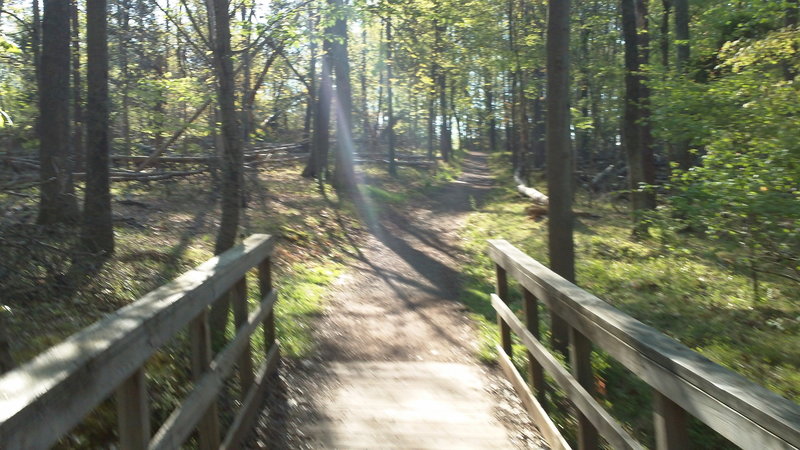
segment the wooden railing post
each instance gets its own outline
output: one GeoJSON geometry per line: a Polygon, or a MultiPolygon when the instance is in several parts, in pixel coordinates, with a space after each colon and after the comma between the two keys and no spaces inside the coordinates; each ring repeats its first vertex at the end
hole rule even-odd
{"type": "MultiPolygon", "coordinates": [[[[194,382],[199,381],[208,369],[212,359],[211,336],[208,318],[208,311],[204,310],[196,318],[191,321],[189,328],[191,347],[192,373],[194,382]]],[[[200,450],[215,450],[219,448],[220,442],[220,435],[217,402],[214,401],[198,424],[200,450]]]]}
{"type": "MultiPolygon", "coordinates": [[[[232,291],[232,304],[234,315],[235,326],[237,330],[246,325],[248,318],[248,296],[246,279],[246,275],[235,285],[232,291]]],[[[238,362],[238,368],[242,399],[246,396],[248,391],[254,382],[254,371],[251,352],[251,348],[249,340],[238,362]]]]}
{"type": "Polygon", "coordinates": [[[688,427],[687,420],[688,416],[686,411],[678,405],[658,391],[654,390],[653,406],[654,426],[656,437],[656,449],[662,450],[671,450],[684,449],[689,447],[688,427]]]}
{"type": "Polygon", "coordinates": [[[151,437],[149,402],[144,368],[142,366],[120,385],[116,392],[116,399],[120,440],[120,449],[125,450],[142,450],[147,448],[151,437]]]}
{"type": "MultiPolygon", "coordinates": [[[[595,390],[594,385],[594,377],[592,372],[591,359],[592,344],[590,340],[573,327],[569,327],[570,353],[570,361],[573,376],[584,389],[591,395],[595,390]]],[[[583,413],[578,412],[578,449],[583,450],[595,449],[599,448],[599,438],[597,430],[583,413]]]]}
{"type": "MultiPolygon", "coordinates": [[[[262,298],[268,294],[272,289],[271,262],[271,258],[267,257],[259,264],[259,286],[260,294],[262,298]]],[[[268,356],[272,346],[275,342],[275,331],[274,308],[264,320],[263,325],[265,352],[268,356]]]]}
{"type": "MultiPolygon", "coordinates": [[[[508,304],[509,300],[508,295],[508,287],[507,274],[504,268],[499,265],[496,265],[496,294],[504,303],[508,304]]],[[[504,352],[510,357],[513,355],[511,335],[511,331],[509,326],[498,314],[498,323],[500,335],[501,346],[504,352]]]]}
{"type": "MultiPolygon", "coordinates": [[[[546,409],[545,402],[546,386],[544,376],[544,371],[542,366],[533,356],[529,351],[527,351],[528,359],[528,366],[529,382],[534,391],[539,402],[546,409]]],[[[529,291],[523,288],[524,298],[524,309],[526,320],[526,327],[537,340],[540,340],[539,320],[538,309],[538,302],[535,296],[529,291]]]]}

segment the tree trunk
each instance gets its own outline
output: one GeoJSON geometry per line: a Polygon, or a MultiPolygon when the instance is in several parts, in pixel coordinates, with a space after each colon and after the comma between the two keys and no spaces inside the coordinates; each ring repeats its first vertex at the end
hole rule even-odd
{"type": "MultiPolygon", "coordinates": [[[[316,72],[317,62],[317,45],[316,40],[310,37],[309,41],[309,52],[310,56],[309,61],[308,84],[308,98],[304,123],[304,138],[310,139],[316,108],[315,102],[317,93],[317,76],[316,72]]],[[[309,25],[309,35],[312,36],[316,27],[317,21],[315,17],[311,17],[308,21],[309,25]]]]}
{"type": "Polygon", "coordinates": [[[223,148],[222,169],[222,208],[221,221],[214,253],[219,254],[234,246],[238,230],[240,209],[242,158],[242,142],[235,104],[235,79],[232,61],[230,22],[227,0],[212,0],[214,10],[209,13],[213,16],[214,32],[214,60],[218,91],[218,100],[223,148]]]}
{"type": "Polygon", "coordinates": [[[109,174],[109,106],[108,73],[107,16],[107,0],[87,0],[87,111],[87,146],[84,215],[82,234],[83,245],[91,251],[109,254],[114,251],[114,243],[109,174]]]}
{"type": "Polygon", "coordinates": [[[488,136],[489,150],[494,153],[497,149],[497,134],[494,101],[494,84],[488,71],[484,76],[484,116],[485,124],[484,126],[485,132],[488,136]]]}
{"type": "Polygon", "coordinates": [[[661,21],[660,36],[661,63],[665,70],[669,70],[669,25],[670,21],[669,19],[672,7],[672,0],[662,0],[662,8],[663,8],[661,21]]]}
{"type": "Polygon", "coordinates": [[[335,71],[336,82],[337,126],[337,150],[335,156],[334,172],[332,181],[338,191],[354,195],[356,186],[355,174],[353,161],[355,150],[352,128],[352,120],[353,106],[348,45],[348,30],[343,0],[329,0],[329,4],[336,8],[338,13],[333,32],[335,40],[332,44],[332,65],[335,71]]]}
{"type": "Polygon", "coordinates": [[[362,22],[361,42],[362,46],[361,59],[360,88],[360,97],[362,120],[362,134],[361,141],[362,149],[369,151],[372,147],[370,144],[370,118],[368,102],[368,95],[367,76],[368,72],[367,61],[368,42],[367,33],[367,24],[362,22]]]}
{"type": "Polygon", "coordinates": [[[321,57],[321,75],[315,107],[309,160],[302,174],[303,177],[319,179],[321,184],[327,173],[327,164],[330,141],[330,128],[332,89],[330,43],[326,38],[323,44],[323,53],[321,57]]]}
{"type": "Polygon", "coordinates": [[[123,146],[123,153],[130,154],[132,145],[130,121],[129,115],[130,105],[129,87],[130,79],[128,53],[128,43],[131,34],[130,32],[129,13],[130,7],[129,0],[118,0],[117,6],[118,10],[118,16],[117,20],[120,27],[119,36],[119,52],[121,100],[121,111],[123,146]]]}
{"type": "Polygon", "coordinates": [[[42,26],[40,12],[39,0],[33,0],[32,5],[32,22],[31,43],[31,47],[33,58],[35,80],[38,87],[41,82],[41,46],[42,26]]]}
{"type": "MultiPolygon", "coordinates": [[[[551,269],[569,281],[575,282],[572,198],[572,154],[570,138],[569,81],[569,19],[570,9],[569,0],[549,0],[546,49],[547,57],[547,138],[546,143],[548,191],[549,200],[548,243],[551,269]]],[[[564,320],[553,317],[552,330],[554,348],[565,354],[567,353],[568,329],[564,320]]]]}
{"type": "Polygon", "coordinates": [[[641,231],[641,216],[643,211],[654,207],[654,199],[652,195],[640,189],[641,184],[648,183],[645,168],[645,140],[640,125],[642,118],[642,84],[638,33],[636,23],[637,17],[635,0],[621,0],[621,7],[623,35],[625,42],[625,97],[622,128],[623,144],[626,152],[632,201],[632,208],[636,233],[641,231]]]}
{"type": "Polygon", "coordinates": [[[434,89],[432,88],[427,94],[428,98],[427,137],[427,155],[429,160],[433,160],[434,158],[436,133],[435,128],[436,111],[435,104],[435,96],[434,89]]]}
{"type": "Polygon", "coordinates": [[[679,72],[683,73],[686,69],[686,65],[690,56],[690,45],[688,0],[673,0],[674,10],[674,21],[676,45],[676,67],[679,72]]]}
{"type": "Polygon", "coordinates": [[[11,345],[7,322],[4,311],[0,310],[0,375],[14,368],[15,367],[15,363],[11,353],[11,345]]]}
{"type": "Polygon", "coordinates": [[[40,140],[40,175],[41,181],[39,214],[38,219],[39,224],[74,223],[80,218],[73,186],[69,104],[70,90],[70,3],[63,0],[45,0],[42,29],[42,55],[40,79],[39,120],[38,132],[40,140]]]}
{"type": "MultiPolygon", "coordinates": [[[[639,81],[639,118],[638,123],[642,146],[642,161],[645,183],[651,186],[655,184],[655,166],[654,153],[655,141],[652,131],[651,114],[650,88],[646,81],[647,74],[642,72],[650,61],[650,38],[648,0],[636,0],[637,30],[637,42],[639,57],[639,68],[640,72],[639,81]]],[[[644,194],[647,209],[656,209],[655,191],[649,189],[644,194]]]]}
{"type": "Polygon", "coordinates": [[[85,150],[84,145],[84,130],[83,91],[81,71],[79,19],[78,0],[71,0],[72,50],[72,100],[73,122],[72,145],[75,158],[75,171],[83,171],[85,150]]]}
{"type": "MultiPolygon", "coordinates": [[[[438,89],[440,114],[441,118],[439,135],[440,139],[440,152],[444,161],[448,162],[450,158],[452,150],[452,139],[449,124],[447,101],[447,81],[444,68],[436,62],[436,81],[438,89]]],[[[446,30],[445,26],[440,25],[438,21],[434,21],[435,37],[435,55],[440,58],[443,52],[442,39],[442,35],[446,30]]]]}
{"type": "Polygon", "coordinates": [[[388,170],[389,174],[393,176],[397,176],[397,169],[395,155],[394,111],[393,107],[392,70],[393,63],[392,60],[392,32],[391,17],[387,17],[385,27],[386,51],[386,75],[387,97],[387,118],[388,122],[387,126],[388,142],[388,161],[389,159],[388,170]]]}

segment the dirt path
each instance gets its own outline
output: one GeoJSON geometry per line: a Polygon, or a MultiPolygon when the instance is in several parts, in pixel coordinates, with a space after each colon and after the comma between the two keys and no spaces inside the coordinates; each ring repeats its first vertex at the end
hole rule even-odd
{"type": "Polygon", "coordinates": [[[270,400],[272,407],[261,416],[253,447],[269,442],[278,447],[303,448],[336,447],[370,447],[364,438],[379,438],[386,445],[407,448],[489,447],[540,448],[544,445],[515,396],[497,370],[477,361],[476,332],[464,306],[457,301],[459,292],[459,267],[467,263],[459,246],[458,234],[468,213],[479,205],[492,184],[484,154],[472,153],[465,158],[463,175],[423,203],[404,208],[402,212],[384,212],[370,226],[371,234],[349,271],[336,282],[324,314],[317,322],[314,332],[318,348],[312,358],[291,364],[280,372],[280,388],[270,400]],[[399,424],[364,403],[391,401],[396,405],[416,396],[439,398],[435,406],[416,407],[411,404],[404,412],[417,418],[399,424]],[[442,424],[431,418],[432,411],[435,417],[457,417],[462,434],[472,440],[461,441],[443,428],[454,426],[442,424]],[[450,373],[451,383],[472,379],[472,390],[456,391],[456,386],[435,388],[430,379],[447,384],[437,373],[450,373]],[[371,372],[398,375],[381,384],[371,372]],[[436,430],[442,430],[443,441],[432,438],[436,430]],[[452,391],[456,397],[438,397],[443,391],[452,391]],[[497,436],[506,436],[506,443],[497,442],[497,436]],[[362,408],[346,402],[361,401],[362,408]],[[480,436],[494,439],[492,445],[480,436]]]}

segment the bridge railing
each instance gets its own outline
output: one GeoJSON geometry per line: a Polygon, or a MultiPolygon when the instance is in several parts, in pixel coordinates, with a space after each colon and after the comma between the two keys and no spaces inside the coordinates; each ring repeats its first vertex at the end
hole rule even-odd
{"type": "Polygon", "coordinates": [[[556,274],[504,240],[490,240],[488,253],[496,264],[497,282],[496,294],[492,294],[492,303],[497,312],[501,334],[500,363],[553,448],[562,448],[567,446],[542,407],[546,388],[544,372],[548,373],[577,409],[578,441],[579,448],[597,448],[600,434],[613,448],[643,448],[599,404],[591,395],[595,384],[590,360],[593,346],[599,347],[653,388],[653,417],[657,449],[690,449],[687,428],[688,415],[694,416],[738,446],[750,449],[783,449],[800,447],[800,406],[716,364],[669,337],[629,316],[556,274]],[[569,332],[569,372],[539,341],[538,302],[545,304],[553,320],[565,322],[569,332]],[[513,329],[528,352],[530,378],[534,396],[511,362],[512,346],[511,335],[513,329]],[[513,277],[523,289],[525,325],[508,306],[508,276],[513,277]]]}
{"type": "Polygon", "coordinates": [[[253,235],[237,246],[215,257],[49,349],[31,361],[0,377],[0,448],[8,450],[49,448],[74,427],[91,411],[113,393],[116,401],[121,449],[178,448],[196,429],[201,449],[236,448],[249,431],[266,388],[266,377],[275,369],[279,356],[275,334],[273,308],[276,296],[271,283],[270,261],[275,241],[270,235],[253,235]],[[155,434],[151,435],[149,402],[144,363],[161,347],[187,327],[190,342],[193,389],[155,434]],[[208,316],[209,306],[230,298],[237,334],[215,356],[212,351],[208,316]],[[242,394],[241,403],[231,425],[223,437],[220,433],[217,400],[226,380],[236,369],[242,394]],[[248,313],[246,274],[257,267],[261,301],[254,311],[248,313]],[[262,325],[266,356],[262,366],[254,372],[250,337],[262,325]]]}

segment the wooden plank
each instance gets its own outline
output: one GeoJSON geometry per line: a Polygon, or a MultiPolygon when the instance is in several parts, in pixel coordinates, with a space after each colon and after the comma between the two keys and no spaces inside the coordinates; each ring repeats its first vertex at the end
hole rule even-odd
{"type": "MultiPolygon", "coordinates": [[[[262,260],[258,267],[259,287],[261,295],[265,295],[265,293],[271,292],[272,288],[271,258],[267,257],[262,260]]],[[[269,355],[276,340],[274,310],[263,320],[264,345],[266,354],[269,355]]]]}
{"type": "Polygon", "coordinates": [[[498,346],[498,359],[500,366],[507,378],[511,383],[529,415],[552,450],[569,450],[570,447],[548,415],[543,406],[535,397],[520,375],[507,355],[503,352],[501,347],[498,346]]]}
{"type": "Polygon", "coordinates": [[[627,434],[616,421],[567,371],[549,352],[544,346],[533,337],[529,331],[525,329],[517,317],[503,301],[494,294],[491,294],[491,302],[497,313],[503,317],[531,353],[564,391],[567,397],[588,419],[613,448],[624,449],[642,449],[643,447],[627,434]]]}
{"type": "MultiPolygon", "coordinates": [[[[529,382],[535,393],[538,401],[545,410],[547,409],[546,404],[546,384],[542,367],[528,350],[528,368],[529,382]]],[[[539,326],[538,302],[535,296],[527,290],[523,289],[525,322],[528,330],[537,340],[541,340],[539,326]]]]}
{"type": "Polygon", "coordinates": [[[139,450],[146,449],[151,436],[149,402],[145,372],[143,368],[139,369],[119,386],[116,392],[116,399],[120,441],[120,450],[139,450]]]}
{"type": "Polygon", "coordinates": [[[265,362],[259,369],[257,376],[239,408],[232,424],[220,448],[224,450],[234,450],[242,448],[241,444],[252,430],[254,421],[258,416],[260,406],[265,396],[269,383],[267,378],[276,370],[280,355],[277,343],[273,342],[265,362]]]}
{"type": "Polygon", "coordinates": [[[653,405],[654,425],[656,440],[656,449],[661,450],[680,450],[689,448],[688,423],[687,424],[688,415],[686,411],[659,392],[654,391],[653,405]]]}
{"type": "Polygon", "coordinates": [[[789,401],[731,371],[716,364],[665,335],[614,308],[601,300],[560,277],[505,241],[489,241],[491,258],[554,311],[642,379],[690,413],[739,446],[746,448],[785,448],[800,447],[800,406],[789,401]]]}
{"type": "MultiPolygon", "coordinates": [[[[244,277],[233,287],[231,300],[234,317],[235,328],[239,329],[247,323],[248,309],[248,295],[246,277],[244,277]]],[[[248,342],[238,363],[238,368],[242,399],[250,389],[254,381],[254,371],[250,341],[248,342]]]]}
{"type": "Polygon", "coordinates": [[[58,438],[75,426],[82,418],[137,370],[158,348],[171,339],[173,335],[242,277],[244,273],[271,253],[276,239],[265,235],[254,235],[239,245],[201,265],[74,335],[18,368],[0,377],[0,449],[47,448],[54,444],[58,438]],[[86,380],[103,380],[91,384],[86,380]]]}
{"type": "MultiPolygon", "coordinates": [[[[578,331],[575,328],[569,327],[570,351],[570,362],[573,376],[590,395],[595,394],[594,378],[591,363],[591,356],[592,346],[590,341],[578,331]]],[[[593,450],[599,448],[599,438],[597,430],[586,416],[579,412],[578,417],[578,448],[581,450],[593,450]]]]}
{"type": "MultiPolygon", "coordinates": [[[[228,343],[212,362],[208,371],[203,374],[202,378],[195,383],[195,387],[181,404],[179,408],[173,412],[158,431],[150,444],[149,448],[161,450],[179,448],[195,428],[202,417],[204,412],[215,400],[223,385],[225,380],[232,372],[236,362],[248,343],[252,334],[264,319],[272,310],[277,294],[273,290],[262,301],[258,309],[251,314],[246,325],[242,327],[232,341],[228,343]]],[[[214,449],[219,447],[218,441],[214,449]]]]}
{"type": "MultiPolygon", "coordinates": [[[[192,378],[195,383],[196,389],[205,376],[209,372],[213,354],[211,343],[211,336],[209,324],[209,310],[205,310],[190,323],[189,330],[191,346],[191,356],[192,378]]],[[[216,394],[206,406],[196,408],[196,412],[200,415],[197,420],[192,426],[198,423],[199,446],[201,450],[213,450],[218,448],[220,440],[219,417],[216,394]]],[[[183,409],[183,403],[179,409],[183,409]]]]}
{"type": "MultiPolygon", "coordinates": [[[[506,271],[498,265],[496,265],[496,295],[505,302],[509,302],[508,285],[506,271]]],[[[507,355],[512,356],[513,352],[513,349],[510,330],[508,324],[504,323],[502,317],[498,315],[497,319],[500,333],[500,339],[501,347],[507,355]]]]}

